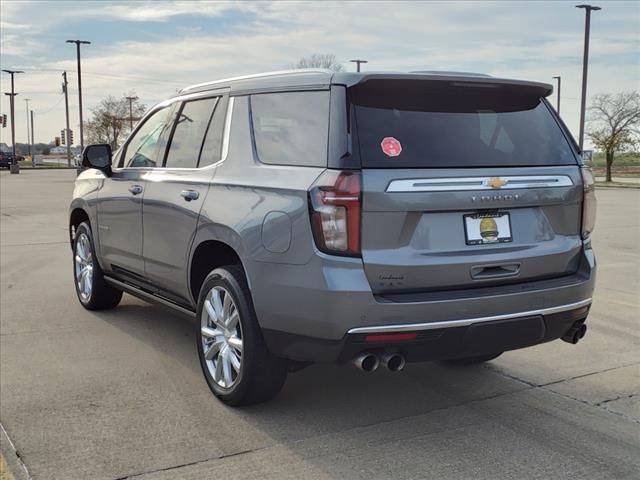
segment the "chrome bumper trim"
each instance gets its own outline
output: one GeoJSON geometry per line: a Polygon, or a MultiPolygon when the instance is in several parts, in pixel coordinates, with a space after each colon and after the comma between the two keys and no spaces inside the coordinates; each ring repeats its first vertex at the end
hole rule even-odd
{"type": "Polygon", "coordinates": [[[512,319],[537,315],[548,315],[576,309],[590,305],[592,302],[592,297],[579,302],[542,309],[516,313],[466,319],[420,323],[358,327],[348,330],[347,334],[380,333],[416,331],[467,326],[474,324],[502,320],[512,319]]]}

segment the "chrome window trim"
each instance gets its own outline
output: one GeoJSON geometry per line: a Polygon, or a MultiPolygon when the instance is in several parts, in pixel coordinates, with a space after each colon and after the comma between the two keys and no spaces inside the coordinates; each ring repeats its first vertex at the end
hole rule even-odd
{"type": "Polygon", "coordinates": [[[418,331],[467,326],[474,324],[502,320],[512,319],[538,315],[549,315],[588,306],[592,303],[592,297],[578,302],[548,308],[515,313],[466,319],[407,324],[385,325],[362,327],[358,327],[348,330],[347,334],[361,334],[418,331]]]}
{"type": "MultiPolygon", "coordinates": [[[[229,98],[225,120],[224,126],[222,150],[221,153],[221,158],[219,161],[203,167],[177,167],[173,168],[169,167],[128,167],[114,168],[113,171],[137,171],[160,172],[183,171],[204,171],[208,169],[215,168],[226,160],[228,154],[231,122],[235,96],[230,96],[229,98]]],[[[193,97],[197,97],[195,93],[193,97]]]]}
{"type": "Polygon", "coordinates": [[[400,179],[391,181],[385,192],[392,193],[435,192],[466,191],[474,191],[483,190],[496,191],[535,188],[548,188],[569,187],[575,185],[568,175],[537,175],[533,176],[508,176],[474,177],[434,178],[400,179]],[[490,182],[494,177],[507,182],[504,186],[497,188],[491,187],[490,182]]]}

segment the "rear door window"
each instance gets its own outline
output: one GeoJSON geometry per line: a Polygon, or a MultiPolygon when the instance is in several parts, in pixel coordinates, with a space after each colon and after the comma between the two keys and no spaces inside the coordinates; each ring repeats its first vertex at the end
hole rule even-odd
{"type": "Polygon", "coordinates": [[[256,149],[260,161],[269,164],[304,166],[326,166],[329,119],[329,91],[308,91],[306,92],[289,92],[251,95],[251,116],[256,149]]]}
{"type": "Polygon", "coordinates": [[[576,159],[569,143],[544,102],[539,98],[531,98],[524,92],[511,91],[505,92],[499,89],[466,87],[462,88],[383,88],[356,88],[351,94],[351,102],[354,107],[362,166],[372,168],[491,167],[514,166],[562,165],[576,164],[576,159]]]}
{"type": "Polygon", "coordinates": [[[218,162],[221,158],[224,128],[228,103],[228,95],[219,98],[214,111],[205,139],[200,157],[199,167],[203,167],[218,162]]]}
{"type": "Polygon", "coordinates": [[[185,102],[176,119],[176,126],[170,142],[165,165],[168,168],[196,168],[197,166],[205,135],[209,126],[212,114],[217,98],[209,98],[185,102]]]}

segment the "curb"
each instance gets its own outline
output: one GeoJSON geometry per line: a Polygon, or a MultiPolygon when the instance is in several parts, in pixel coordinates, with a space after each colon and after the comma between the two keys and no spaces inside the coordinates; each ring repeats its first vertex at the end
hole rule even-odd
{"type": "Polygon", "coordinates": [[[32,480],[32,478],[28,471],[26,466],[20,457],[14,445],[1,423],[0,426],[0,454],[4,459],[9,470],[9,479],[22,480],[32,480]]]}
{"type": "Polygon", "coordinates": [[[630,189],[640,189],[640,184],[628,183],[617,183],[613,182],[610,184],[608,184],[604,182],[596,182],[595,184],[596,188],[600,188],[609,189],[613,188],[630,189]]]}

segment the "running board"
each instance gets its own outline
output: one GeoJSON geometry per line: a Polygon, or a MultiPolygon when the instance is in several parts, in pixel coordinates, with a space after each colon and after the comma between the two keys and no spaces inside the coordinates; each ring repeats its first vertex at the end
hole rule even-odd
{"type": "Polygon", "coordinates": [[[130,284],[105,276],[105,281],[114,287],[150,303],[166,307],[176,312],[193,319],[196,317],[196,313],[169,300],[149,292],[143,290],[130,284]]]}

